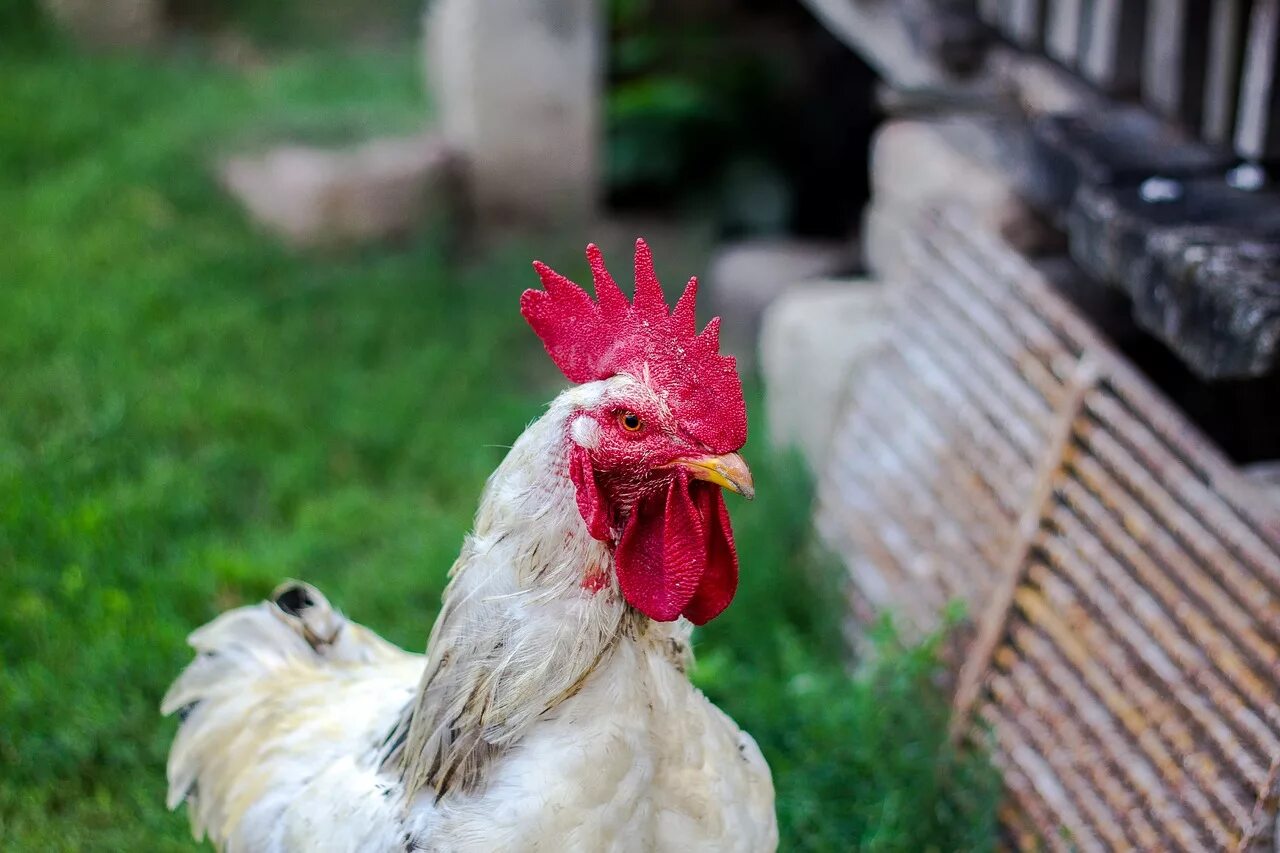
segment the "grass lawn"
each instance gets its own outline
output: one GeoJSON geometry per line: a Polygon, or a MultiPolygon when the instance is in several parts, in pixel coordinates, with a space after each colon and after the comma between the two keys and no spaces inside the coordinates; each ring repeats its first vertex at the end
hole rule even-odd
{"type": "MultiPolygon", "coordinates": [[[[158,698],[188,658],[184,635],[223,609],[261,598],[284,576],[310,579],[350,616],[410,649],[421,649],[484,479],[558,386],[517,311],[517,293],[531,283],[530,246],[512,245],[471,260],[451,260],[430,237],[394,249],[328,256],[291,254],[255,233],[216,188],[210,158],[265,129],[359,124],[384,130],[414,127],[423,117],[417,58],[411,53],[300,52],[263,70],[235,71],[211,64],[196,50],[162,59],[84,58],[53,49],[0,53],[0,850],[192,850],[184,815],[164,811],[164,757],[175,723],[158,717],[158,698]]],[[[775,770],[785,850],[970,850],[992,846],[996,782],[983,759],[958,757],[944,746],[945,699],[934,689],[931,648],[902,649],[888,637],[879,661],[849,680],[841,669],[834,597],[805,570],[806,488],[785,460],[769,459],[758,437],[746,451],[759,472],[760,500],[733,504],[744,586],[733,609],[700,635],[698,682],[760,741],[775,770]]],[[[555,254],[547,259],[581,272],[582,263],[555,254]]]]}

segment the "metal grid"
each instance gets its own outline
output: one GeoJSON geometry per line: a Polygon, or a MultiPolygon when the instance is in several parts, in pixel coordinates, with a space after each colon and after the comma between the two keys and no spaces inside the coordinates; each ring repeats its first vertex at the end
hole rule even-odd
{"type": "Polygon", "coordinates": [[[973,214],[955,207],[880,229],[897,241],[883,256],[883,278],[896,282],[888,353],[857,377],[852,406],[837,431],[832,472],[820,485],[817,521],[821,534],[847,557],[856,593],[865,607],[894,609],[920,630],[931,629],[949,598],[962,598],[981,619],[968,646],[956,693],[956,735],[991,737],[1012,798],[1004,816],[1007,843],[1018,848],[1207,850],[1244,849],[1270,836],[1280,744],[1280,532],[1252,511],[1253,493],[1225,460],[1102,341],[1021,257],[973,223],[973,214]]]}

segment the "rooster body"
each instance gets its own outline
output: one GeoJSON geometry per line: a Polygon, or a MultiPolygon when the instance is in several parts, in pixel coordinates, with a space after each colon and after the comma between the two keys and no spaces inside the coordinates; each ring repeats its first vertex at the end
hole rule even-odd
{"type": "MultiPolygon", "coordinates": [[[[260,851],[534,851],[770,850],[776,845],[770,773],[753,741],[695,690],[672,663],[670,647],[657,636],[621,642],[610,660],[579,692],[541,720],[501,763],[482,795],[440,800],[427,791],[404,808],[404,783],[395,773],[379,770],[385,738],[397,723],[397,703],[411,701],[423,672],[424,658],[384,647],[379,638],[364,634],[378,648],[356,649],[365,639],[341,642],[331,651],[313,649],[265,604],[228,613],[194,638],[198,648],[215,648],[239,662],[209,668],[183,685],[204,707],[186,721],[171,758],[175,798],[186,796],[197,837],[206,835],[222,849],[260,851]],[[341,659],[352,653],[370,653],[367,660],[341,659]],[[197,786],[182,787],[193,776],[197,786]]],[[[362,631],[358,625],[347,624],[342,633],[362,631]]]]}
{"type": "Polygon", "coordinates": [[[770,773],[755,743],[688,682],[690,619],[705,622],[726,605],[736,582],[736,554],[713,480],[750,494],[736,455],[703,458],[706,441],[691,456],[682,437],[675,463],[638,465],[636,451],[673,438],[655,435],[617,458],[610,456],[610,428],[631,441],[631,419],[675,417],[653,378],[633,369],[580,384],[561,394],[517,442],[486,486],[476,520],[456,563],[425,656],[406,653],[337,613],[319,592],[302,583],[287,584],[269,602],[230,611],[191,635],[197,657],[168,692],[162,710],[183,717],[169,758],[170,808],[186,802],[195,832],[227,850],[443,851],[770,851],[778,843],[770,773]],[[719,572],[711,586],[686,570],[697,561],[719,572]],[[638,519],[652,504],[657,520],[638,519]]]}

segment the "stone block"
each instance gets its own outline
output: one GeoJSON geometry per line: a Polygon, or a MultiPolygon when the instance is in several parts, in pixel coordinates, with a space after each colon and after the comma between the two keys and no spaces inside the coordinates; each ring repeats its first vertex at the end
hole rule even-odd
{"type": "Polygon", "coordinates": [[[1223,229],[1190,228],[1157,233],[1150,237],[1146,262],[1139,268],[1134,283],[1134,316],[1138,324],[1166,342],[1202,379],[1248,379],[1273,374],[1280,369],[1280,239],[1251,239],[1223,229]]]}
{"type": "Polygon", "coordinates": [[[862,237],[867,268],[880,273],[891,265],[897,231],[922,209],[960,200],[974,213],[973,226],[1000,236],[1026,254],[1035,256],[1051,250],[1058,239],[1023,199],[1027,188],[1036,180],[1035,165],[1030,156],[1028,136],[1018,121],[980,117],[960,117],[927,121],[907,120],[888,123],[877,133],[872,150],[873,205],[868,209],[862,237]]]}
{"type": "Polygon", "coordinates": [[[1280,369],[1280,198],[1272,193],[1238,188],[1216,177],[1185,180],[1153,178],[1135,187],[1085,187],[1078,194],[1068,216],[1071,256],[1086,272],[1128,294],[1137,323],[1172,348],[1202,379],[1242,379],[1266,375],[1280,369]]]}
{"type": "Polygon", "coordinates": [[[425,224],[434,215],[448,217],[456,211],[456,160],[440,136],[425,134],[375,139],[350,148],[332,149],[288,143],[259,154],[232,157],[221,164],[219,171],[222,183],[260,226],[296,247],[357,245],[403,237],[425,224]]]}
{"type": "Polygon", "coordinates": [[[790,238],[773,238],[752,240],[729,244],[719,249],[710,261],[704,280],[704,292],[708,304],[722,319],[722,338],[727,349],[735,353],[744,364],[750,365],[754,358],[762,314],[773,301],[793,288],[807,281],[835,276],[852,270],[856,264],[856,247],[850,243],[790,238]]]}
{"type": "Polygon", "coordinates": [[[143,46],[152,43],[161,34],[163,26],[163,0],[42,0],[42,5],[49,17],[80,43],[94,47],[114,48],[143,46]]]}
{"type": "Polygon", "coordinates": [[[446,140],[462,156],[473,208],[482,221],[538,225],[587,217],[594,209],[599,197],[600,107],[602,100],[603,31],[596,0],[435,0],[426,15],[424,40],[428,78],[446,140]]]}
{"type": "Polygon", "coordinates": [[[963,199],[969,206],[999,218],[1012,205],[1018,205],[1024,155],[1018,148],[1019,131],[1006,120],[983,118],[950,118],[931,120],[901,120],[884,124],[872,142],[872,198],[876,206],[906,214],[948,200],[963,199]]]}
{"type": "Polygon", "coordinates": [[[777,299],[764,313],[758,354],[765,385],[770,440],[776,447],[799,447],[812,469],[819,470],[827,451],[859,364],[870,358],[883,346],[887,332],[885,325],[884,285],[866,280],[829,280],[796,286],[777,299]]]}

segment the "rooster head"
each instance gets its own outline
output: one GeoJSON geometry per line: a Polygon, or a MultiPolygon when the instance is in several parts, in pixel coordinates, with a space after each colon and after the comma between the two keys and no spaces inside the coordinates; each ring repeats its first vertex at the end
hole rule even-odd
{"type": "Polygon", "coordinates": [[[647,244],[638,239],[635,254],[635,296],[630,302],[609,274],[597,246],[586,248],[596,297],[541,263],[534,264],[544,289],[524,292],[521,311],[565,377],[587,390],[567,426],[567,475],[575,486],[577,505],[589,535],[612,546],[618,585],[627,602],[653,620],[670,621],[682,616],[700,625],[719,615],[732,600],[738,581],[737,557],[722,488],[753,498],[751,473],[737,452],[747,439],[746,408],[735,359],[719,354],[719,319],[714,319],[698,334],[695,321],[696,279],[691,279],[673,309],[668,308],[647,244]]]}

